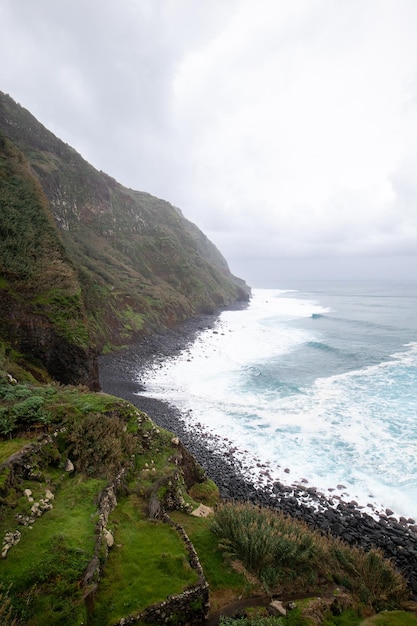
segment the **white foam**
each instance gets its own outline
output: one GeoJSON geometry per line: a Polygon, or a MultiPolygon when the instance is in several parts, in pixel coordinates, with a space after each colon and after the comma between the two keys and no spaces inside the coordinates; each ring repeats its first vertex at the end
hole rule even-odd
{"type": "Polygon", "coordinates": [[[364,505],[371,501],[378,509],[393,508],[398,515],[415,516],[414,502],[417,498],[417,462],[415,452],[417,437],[417,401],[415,397],[415,379],[403,382],[401,387],[395,379],[401,367],[417,366],[417,343],[410,344],[385,362],[358,370],[319,379],[302,393],[282,397],[273,391],[261,392],[245,387],[246,374],[257,360],[287,354],[304,343],[320,339],[310,331],[288,324],[288,320],[311,317],[312,313],[325,314],[329,310],[312,300],[300,300],[283,291],[273,290],[256,290],[250,306],[247,310],[223,312],[214,330],[204,331],[191,348],[142,378],[147,395],[160,398],[177,406],[185,416],[189,429],[202,428],[217,435],[227,448],[230,442],[241,451],[252,478],[255,473],[260,480],[261,471],[256,469],[256,463],[267,464],[271,477],[286,483],[306,479],[310,484],[324,491],[339,484],[346,485],[345,499],[353,498],[364,505]],[[392,398],[386,389],[390,384],[392,388],[392,398]],[[398,389],[402,390],[402,396],[398,399],[398,389]]]}

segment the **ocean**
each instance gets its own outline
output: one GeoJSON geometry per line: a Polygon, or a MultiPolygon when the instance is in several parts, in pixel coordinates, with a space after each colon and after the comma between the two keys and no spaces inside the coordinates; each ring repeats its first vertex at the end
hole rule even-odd
{"type": "Polygon", "coordinates": [[[205,436],[217,452],[233,451],[251,480],[256,479],[260,489],[270,478],[289,484],[315,487],[331,498],[335,492],[343,500],[380,512],[390,508],[397,516],[417,518],[417,282],[342,282],[324,281],[275,285],[271,288],[255,288],[247,309],[222,311],[212,328],[201,331],[192,346],[141,374],[140,383],[145,386],[145,395],[160,399],[178,408],[187,429],[205,436]]]}

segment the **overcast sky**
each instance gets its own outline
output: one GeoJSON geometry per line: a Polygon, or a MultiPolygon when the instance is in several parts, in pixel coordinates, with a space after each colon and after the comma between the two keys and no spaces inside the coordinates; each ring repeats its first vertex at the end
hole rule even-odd
{"type": "Polygon", "coordinates": [[[223,253],[233,272],[255,286],[290,279],[345,278],[417,278],[417,0],[133,0],[0,0],[0,88],[29,110],[50,130],[81,153],[88,161],[129,187],[150,192],[180,207],[186,217],[198,225],[223,253]]]}

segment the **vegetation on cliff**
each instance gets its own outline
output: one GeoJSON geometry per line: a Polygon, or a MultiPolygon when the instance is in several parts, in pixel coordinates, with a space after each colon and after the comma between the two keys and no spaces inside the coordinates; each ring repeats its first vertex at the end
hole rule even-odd
{"type": "Polygon", "coordinates": [[[197,313],[228,305],[239,299],[248,300],[249,289],[244,282],[231,274],[224,258],[199,229],[184,218],[179,209],[146,193],[125,188],[103,172],[98,172],[70,147],[54,136],[26,110],[0,91],[0,198],[1,208],[0,285],[7,297],[0,299],[0,312],[5,320],[11,344],[27,356],[41,361],[54,378],[65,382],[94,384],[94,363],[83,355],[90,372],[83,372],[80,364],[70,373],[70,356],[65,348],[74,347],[75,355],[89,349],[96,353],[129,343],[161,328],[170,327],[197,313]],[[67,344],[50,355],[47,349],[52,335],[67,344]],[[14,310],[19,310],[20,321],[16,323],[12,316],[14,310]],[[37,340],[42,346],[41,354],[34,349],[37,340]],[[66,364],[59,363],[61,351],[66,364]]]}
{"type": "Polygon", "coordinates": [[[0,530],[2,542],[0,565],[2,592],[7,598],[10,616],[10,624],[81,624],[111,624],[131,613],[138,613],[149,605],[181,591],[197,582],[198,576],[190,566],[187,553],[180,536],[158,517],[150,518],[149,501],[157,499],[159,509],[169,505],[186,510],[198,506],[187,492],[195,481],[206,482],[204,473],[171,433],[157,428],[148,417],[126,402],[105,394],[89,392],[85,389],[51,384],[40,385],[24,377],[18,381],[3,368],[8,363],[3,360],[0,369],[0,530]],[[108,558],[114,540],[118,542],[108,558]],[[102,608],[101,593],[106,600],[102,608]]]}

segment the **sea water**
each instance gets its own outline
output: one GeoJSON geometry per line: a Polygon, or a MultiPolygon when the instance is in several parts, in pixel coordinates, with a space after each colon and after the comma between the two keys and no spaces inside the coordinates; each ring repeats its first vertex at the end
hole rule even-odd
{"type": "Polygon", "coordinates": [[[400,282],[342,282],[302,283],[254,289],[248,308],[223,312],[212,328],[202,331],[192,346],[155,369],[150,369],[141,380],[147,395],[164,400],[180,410],[187,428],[195,432],[214,433],[217,451],[231,449],[240,456],[252,479],[256,474],[261,485],[267,467],[267,475],[286,484],[302,484],[316,487],[329,497],[336,489],[342,499],[383,511],[390,507],[398,516],[417,517],[417,283],[400,282]]]}

